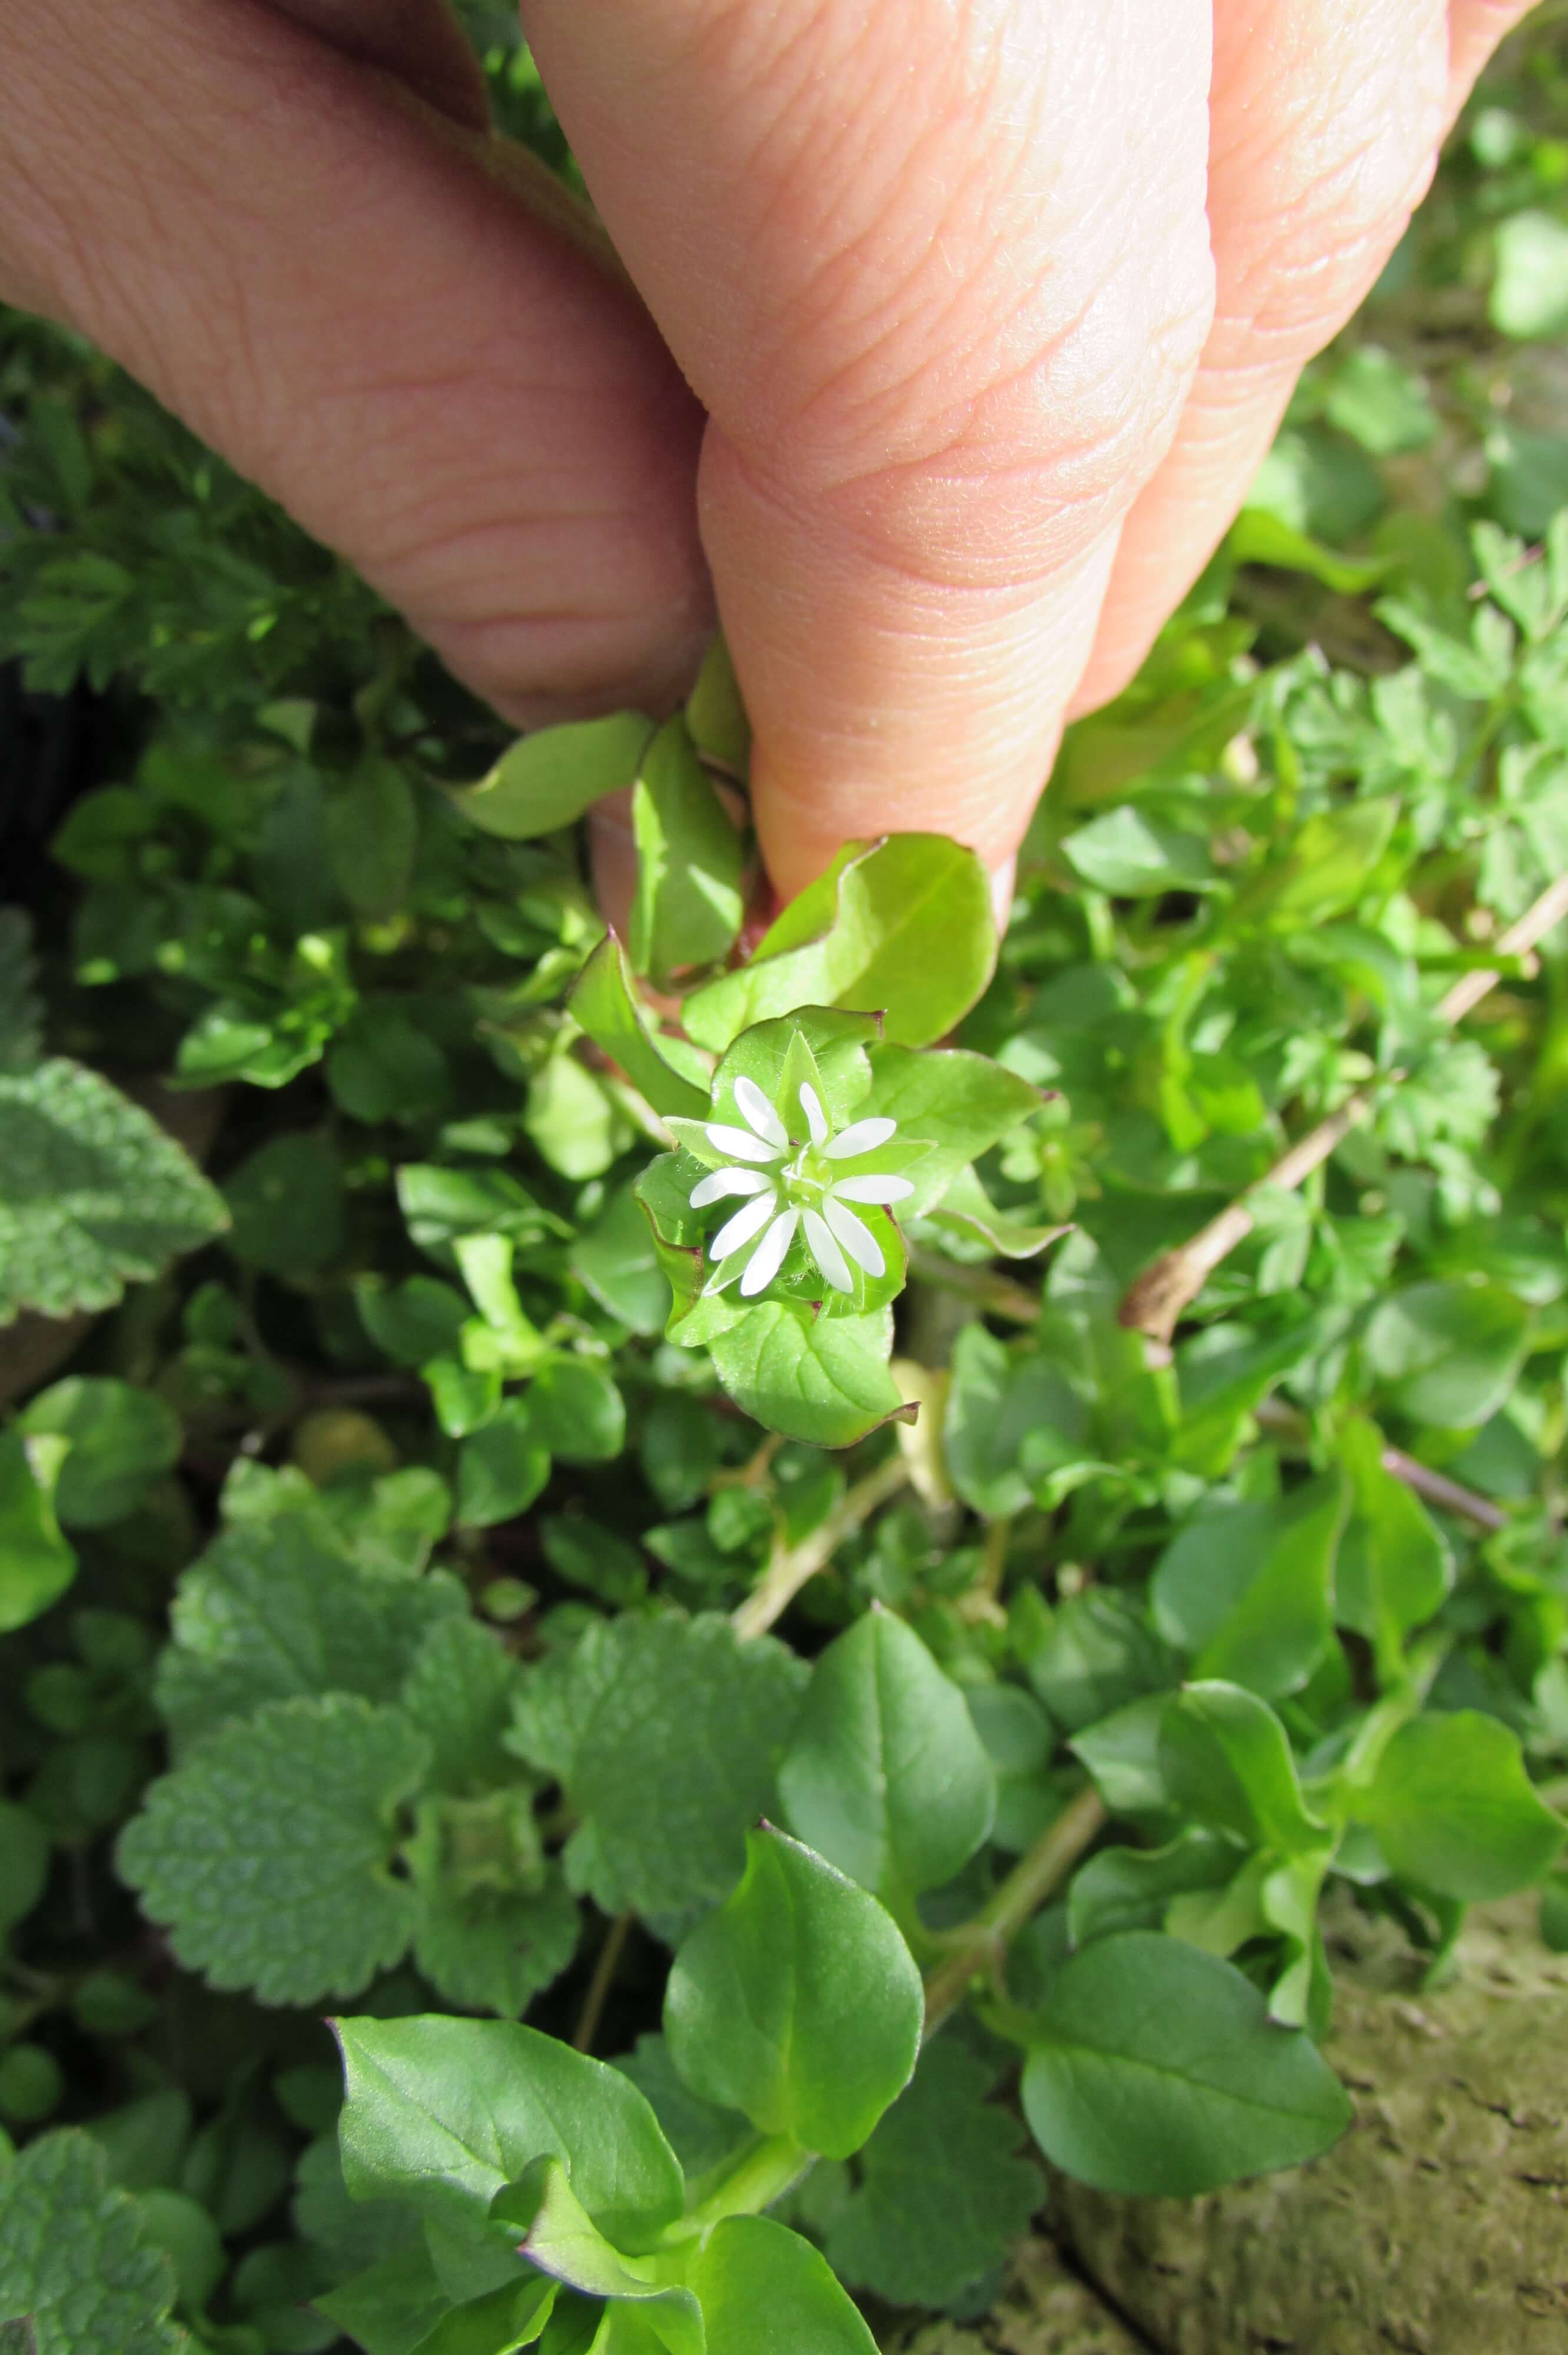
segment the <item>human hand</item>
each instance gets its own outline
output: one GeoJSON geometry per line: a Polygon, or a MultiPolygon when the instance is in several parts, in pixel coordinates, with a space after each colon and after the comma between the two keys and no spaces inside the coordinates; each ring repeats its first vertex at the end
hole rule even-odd
{"type": "Polygon", "coordinates": [[[679,693],[710,622],[709,570],[757,731],[753,806],[771,876],[787,895],[850,837],[904,827],[955,833],[1001,868],[1019,842],[1066,713],[1116,693],[1219,538],[1268,444],[1299,368],[1354,309],[1401,233],[1457,102],[1524,0],[524,0],[524,26],[642,309],[588,225],[485,133],[483,85],[437,0],[51,0],[10,27],[0,109],[0,294],[89,333],[383,591],[473,687],[519,721],[679,693]]]}

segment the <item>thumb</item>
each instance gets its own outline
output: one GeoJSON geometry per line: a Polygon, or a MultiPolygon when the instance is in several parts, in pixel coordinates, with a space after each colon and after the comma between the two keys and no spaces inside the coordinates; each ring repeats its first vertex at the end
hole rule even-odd
{"type": "Polygon", "coordinates": [[[1051,762],[1064,707],[1086,657],[1122,513],[1169,442],[1207,327],[1211,279],[1204,208],[1209,0],[906,1],[895,9],[837,0],[523,0],[526,31],[604,220],[709,418],[698,478],[701,523],[724,623],[756,730],[753,803],[773,879],[787,895],[818,871],[847,837],[925,827],[956,834],[997,865],[1016,847],[1051,762]]]}

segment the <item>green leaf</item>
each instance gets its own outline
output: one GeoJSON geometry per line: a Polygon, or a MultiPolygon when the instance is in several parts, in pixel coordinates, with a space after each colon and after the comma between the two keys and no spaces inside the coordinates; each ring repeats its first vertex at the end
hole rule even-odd
{"type": "Polygon", "coordinates": [[[699,761],[684,719],[678,714],[662,727],[643,752],[632,794],[632,825],[638,861],[637,883],[629,922],[629,948],[633,969],[662,988],[683,969],[707,964],[726,955],[737,937],[745,911],[742,838],[699,761]]]}
{"type": "Polygon", "coordinates": [[[570,1011],[592,1040],[617,1064],[651,1107],[662,1116],[679,1115],[703,1121],[708,1111],[707,1091],[692,1073],[675,1066],[696,1061],[691,1050],[679,1041],[657,1039],[650,1028],[650,1017],[641,1004],[626,952],[612,934],[607,934],[588,960],[568,1000],[570,1011]]]}
{"type": "Polygon", "coordinates": [[[52,1434],[69,1443],[53,1497],[57,1514],[69,1527],[99,1527],[123,1518],[139,1505],[151,1483],[178,1459],[182,1436],[180,1421],[164,1401],[128,1383],[106,1378],[69,1377],[37,1395],[17,1420],[16,1428],[27,1435],[52,1434]]]}
{"type": "Polygon", "coordinates": [[[334,2023],[344,2059],[345,2094],[340,2127],[344,2180],[355,2198],[408,2200],[436,2223],[483,2222],[497,2194],[542,2157],[567,2162],[577,2199],[594,2224],[621,2250],[650,2244],[682,2211],[683,2187],[680,2169],[646,2100],[619,2071],[518,2023],[423,2016],[396,2019],[344,2019],[334,2023]]]}
{"type": "Polygon", "coordinates": [[[1277,927],[1295,928],[1319,922],[1349,907],[1360,898],[1390,840],[1399,815],[1399,804],[1391,797],[1350,802],[1310,816],[1298,829],[1284,858],[1266,868],[1237,897],[1234,912],[1238,921],[1263,921],[1277,927]]]}
{"type": "Polygon", "coordinates": [[[1340,1457],[1350,1477],[1353,1503],[1340,1540],[1335,1577],[1338,1624],[1393,1647],[1438,1611],[1455,1575],[1452,1555],[1444,1537],[1414,1490],[1383,1468],[1383,1437],[1373,1423],[1359,1415],[1346,1423],[1338,1444],[1340,1457]]]}
{"type": "Polygon", "coordinates": [[[1098,2189],[1123,2194],[1190,2197],[1248,2176],[1300,2164],[1330,2147],[1352,2118],[1351,2103],[1308,2037],[1271,2023],[1264,1998],[1235,1967],[1174,1939],[1145,1931],[1099,1940],[1062,1966],[1039,2013],[1022,2087],[1025,2115],[1046,2158],[1071,2176],[1098,2189]]]}
{"type": "Polygon", "coordinates": [[[433,1572],[422,1578],[392,1577],[359,1566],[310,1518],[284,1513],[261,1522],[243,1522],[225,1531],[181,1577],[171,1612],[172,1642],[160,1658],[155,1689],[160,1708],[181,1744],[271,1701],[342,1691],[378,1701],[393,1700],[430,1629],[466,1612],[464,1590],[447,1572],[433,1572]]]}
{"type": "Polygon", "coordinates": [[[313,2303],[317,2310],[342,2328],[366,2355],[416,2355],[428,2336],[452,2309],[450,2297],[438,2278],[424,2244],[416,2243],[383,2259],[313,2303]]]}
{"type": "Polygon", "coordinates": [[[77,1555],[59,1529],[52,1500],[56,1479],[66,1453],[66,1443],[48,1436],[30,1440],[16,1429],[0,1433],[0,1632],[8,1632],[38,1618],[69,1586],[77,1573],[77,1555]]]}
{"type": "Polygon", "coordinates": [[[173,2266],[144,2227],[135,2199],[110,2185],[104,2156],[90,2137],[69,2128],[41,2136],[0,2171],[0,2328],[9,2347],[15,2325],[16,2355],[180,2355],[192,2342],[169,2318],[176,2289],[173,2266]]]}
{"type": "Polygon", "coordinates": [[[700,2301],[709,2355],[875,2355],[875,2343],[864,2320],[839,2285],[822,2256],[795,2232],[766,2217],[740,2216],[726,2219],[706,2236],[688,2270],[687,2282],[700,2301]]]}
{"type": "Polygon", "coordinates": [[[528,840],[573,823],[599,797],[632,784],[654,723],[635,711],[620,711],[601,719],[546,728],[518,739],[478,783],[451,793],[450,799],[468,819],[486,832],[511,840],[528,840]]]}
{"type": "Polygon", "coordinates": [[[695,684],[685,706],[686,723],[700,751],[740,773],[745,770],[750,752],[751,731],[728,649],[722,634],[715,634],[707,649],[695,684]]]}
{"type": "Polygon", "coordinates": [[[625,1440],[625,1409],[621,1394],[612,1378],[597,1364],[561,1355],[545,1362],[524,1394],[528,1432],[556,1459],[573,1465],[604,1462],[620,1455],[625,1440]]]}
{"type": "Polygon", "coordinates": [[[776,1770],[795,1719],[808,1670],[771,1637],[742,1644],[724,1618],[708,1614],[689,1623],[672,1614],[652,1619],[629,1616],[593,1625],[570,1656],[555,1655],[531,1672],[517,1708],[509,1747],[559,1780],[579,1824],[565,1850],[569,1879],[611,1916],[629,1909],[658,1914],[713,1902],[731,1890],[745,1862],[744,1830],[773,1804],[776,1770]]]}
{"type": "Polygon", "coordinates": [[[1067,1449],[1081,1450],[1088,1439],[1088,1408],[1059,1368],[1042,1354],[1012,1353],[978,1321],[964,1327],[955,1344],[944,1433],[946,1459],[956,1489],[975,1510],[991,1518],[1022,1511],[1033,1501],[1033,1466],[1024,1461],[1026,1447],[1039,1448],[1044,1433],[1059,1439],[1067,1449]]]}
{"type": "Polygon", "coordinates": [[[630,2053],[620,2055],[614,2062],[647,2097],[690,2183],[734,2160],[745,2147],[756,2141],[751,2127],[740,2113],[705,2102],[691,2091],[677,2072],[662,2034],[643,2034],[630,2053]]]}
{"type": "Polygon", "coordinates": [[[21,1805],[0,1798],[0,1937],[32,1911],[47,1886],[51,1851],[49,1838],[38,1819],[21,1805]]]}
{"type": "Polygon", "coordinates": [[[656,1244],[633,1181],[616,1188],[598,1219],[579,1234],[570,1250],[571,1271],[607,1312],[638,1336],[652,1338],[662,1334],[672,1310],[672,1287],[660,1266],[656,1244]]]}
{"type": "Polygon", "coordinates": [[[1011,2112],[986,2100],[995,2072],[957,2041],[948,2038],[924,2050],[913,2081],[881,2119],[858,2158],[858,2185],[832,2217],[826,2237],[827,2255],[842,2278],[896,2305],[948,2307],[1006,2259],[1040,2206],[1042,2188],[1037,2166],[1018,2155],[1022,2134],[1011,2112]]]}
{"type": "MultiPolygon", "coordinates": [[[[869,1050],[871,1088],[855,1108],[855,1116],[885,1115],[898,1122],[899,1141],[920,1142],[928,1149],[906,1170],[916,1190],[899,1208],[900,1216],[918,1217],[936,1206],[968,1164],[1017,1130],[1042,1105],[1041,1092],[1025,1079],[982,1056],[960,1050],[917,1052],[895,1044],[873,1044],[869,1050]]],[[[863,1166],[879,1169],[879,1157],[873,1154],[863,1166]]]]}
{"type": "Polygon", "coordinates": [[[557,2156],[535,2161],[520,2182],[503,2189],[493,2204],[492,2215],[526,2229],[518,2253],[553,2279],[590,2296],[636,2302],[669,2355],[705,2355],[703,2324],[698,2303],[688,2289],[655,2279],[652,2268],[622,2254],[597,2228],[573,2190],[568,2170],[557,2156]]]}
{"type": "Polygon", "coordinates": [[[1059,1725],[1075,1734],[1129,1702],[1174,1680],[1175,1664],[1159,1638],[1148,1626],[1141,1606],[1129,1596],[1113,1590],[1093,1588],[1071,1599],[1054,1614],[1044,1640],[1028,1662],[1031,1681],[1059,1725]]]}
{"type": "Polygon", "coordinates": [[[899,1618],[875,1606],[833,1642],[816,1662],[800,1720],[779,1776],[779,1793],[789,1827],[803,1842],[896,1911],[911,1898],[954,1878],[990,1835],[996,1805],[995,1775],[960,1691],[942,1671],[917,1636],[899,1618]]]}
{"type": "Polygon", "coordinates": [[[360,1318],[372,1340],[398,1364],[416,1369],[456,1349],[461,1330],[471,1312],[469,1304],[454,1286],[428,1276],[418,1275],[386,1289],[366,1282],[356,1286],[355,1297],[360,1318]]]}
{"type": "Polygon", "coordinates": [[[1160,1557],[1150,1591],[1157,1626],[1167,1640],[1193,1655],[1193,1672],[1198,1678],[1233,1681],[1273,1700],[1305,1685],[1331,1642],[1334,1564],[1346,1501],[1338,1477],[1311,1480],[1282,1498],[1231,1502],[1198,1515],[1185,1524],[1160,1557]]]}
{"type": "Polygon", "coordinates": [[[329,1263],[341,1250],[344,1232],[343,1177],[339,1156],[325,1137],[304,1132],[270,1138],[225,1180],[224,1194],[233,1225],[228,1246],[244,1264],[285,1278],[313,1275],[329,1263]]]}
{"type": "Polygon", "coordinates": [[[685,1028],[698,1044],[721,1050],[750,1025],[804,1006],[833,1006],[884,1014],[887,1037],[909,1046],[925,1046],[951,1029],[980,996],[994,967],[997,945],[989,880],[975,854],[941,837],[909,833],[848,846],[831,868],[791,902],[767,933],[746,965],[690,995],[683,1007],[685,1028]]]}
{"type": "Polygon", "coordinates": [[[1476,1710],[1429,1713],[1402,1726],[1383,1752],[1369,1786],[1352,1792],[1354,1814],[1372,1828],[1392,1871],[1436,1894],[1464,1902],[1487,1902],[1531,1885],[1548,1870],[1560,1852],[1566,1828],[1529,1781],[1517,1735],[1498,1719],[1476,1710]]]}
{"type": "Polygon", "coordinates": [[[808,1307],[767,1299],[751,1307],[726,1329],[712,1335],[709,1345],[715,1368],[729,1394],[762,1424],[789,1437],[828,1447],[849,1446],[894,1417],[911,1419],[888,1368],[893,1340],[892,1311],[884,1305],[867,1314],[813,1317],[808,1307]]]}
{"type": "Polygon", "coordinates": [[[414,1892],[390,1874],[397,1806],[420,1785],[429,1765],[429,1744],[402,1713],[342,1692],[318,1698],[277,1701],[209,1736],[177,1768],[154,1782],[119,1844],[116,1863],[154,1919],[167,1925],[177,1959],[220,1989],[249,1987],[265,2003],[302,2003],[357,1991],[402,1955],[412,1934],[417,1909],[414,1892]]]}
{"type": "Polygon", "coordinates": [[[673,1967],[665,1998],[664,2030],[677,2068],[693,2089],[713,2103],[740,2110],[759,2129],[830,2158],[846,2158],[858,2148],[912,2073],[922,2031],[923,1994],[918,1972],[893,1920],[877,1902],[801,1844],[770,1829],[747,1835],[747,1866],[738,1889],[683,1944],[673,1967]]]}
{"type": "Polygon", "coordinates": [[[325,830],[334,875],[345,900],[362,918],[387,919],[403,908],[409,893],[418,837],[418,815],[413,788],[404,768],[382,754],[367,750],[346,780],[330,795],[325,811],[325,830]]]}
{"type": "Polygon", "coordinates": [[[0,1072],[26,1071],[40,1060],[43,1044],[43,1008],[37,991],[37,964],[32,950],[31,919],[20,908],[0,906],[0,1072]]]}
{"type": "Polygon", "coordinates": [[[538,1438],[526,1396],[504,1397],[486,1422],[461,1439],[457,1460],[457,1519],[461,1528],[485,1528],[517,1518],[534,1503],[547,1483],[551,1473],[551,1455],[538,1438]]]}
{"type": "Polygon", "coordinates": [[[1205,843],[1196,836],[1155,818],[1128,804],[1097,817],[1063,838],[1059,847],[1075,872],[1096,889],[1115,897],[1156,897],[1172,890],[1200,891],[1215,888],[1218,879],[1205,843]]]}
{"type": "Polygon", "coordinates": [[[1250,1846],[1275,1849],[1287,1854],[1323,1847],[1330,1835],[1306,1808],[1286,1730],[1267,1703],[1237,1686],[1214,1681],[1189,1684],[1168,1704],[1160,1728],[1160,1760],[1171,1797],[1199,1822],[1230,1832],[1250,1846]]]}
{"type": "Polygon", "coordinates": [[[1368,1322],[1363,1341],[1367,1362],[1383,1384],[1390,1407],[1414,1421],[1454,1429],[1479,1426],[1503,1408],[1529,1346],[1532,1320],[1530,1309],[1500,1284],[1431,1281],[1411,1285],[1382,1303],[1368,1322]]]}
{"type": "Polygon", "coordinates": [[[1095,1939],[1133,1929],[1163,1928],[1171,1899],[1181,1894],[1224,1889],[1235,1878],[1239,1856],[1233,1841],[1192,1825],[1160,1848],[1140,1849],[1115,1846],[1099,1850],[1074,1877],[1068,1898],[1068,1934],[1075,1948],[1095,1939]]]}
{"type": "Polygon", "coordinates": [[[83,1066],[56,1058],[24,1072],[0,1071],[0,1327],[27,1307],[54,1317],[113,1305],[127,1283],[153,1279],[171,1259],[205,1242],[228,1224],[223,1201],[180,1147],[146,1114],[83,1066]]]}
{"type": "Polygon", "coordinates": [[[1531,208],[1514,212],[1496,229],[1496,268],[1489,304],[1491,324],[1506,335],[1523,341],[1555,336],[1568,330],[1568,225],[1545,211],[1531,208]]]}
{"type": "MultiPolygon", "coordinates": [[[[940,1246],[949,1236],[972,1248],[964,1255],[973,1257],[973,1244],[982,1244],[990,1255],[1012,1259],[1032,1259],[1072,1230],[1065,1224],[1042,1224],[1002,1210],[991,1202],[972,1168],[961,1170],[947,1188],[940,1202],[924,1216],[923,1226],[930,1230],[940,1246]]],[[[900,1205],[900,1210],[907,1216],[907,1205],[900,1205]]]]}
{"type": "Polygon", "coordinates": [[[1260,563],[1301,573],[1344,595],[1360,594],[1381,580],[1390,569],[1387,559],[1358,559],[1340,555],[1269,508],[1249,503],[1237,515],[1225,541],[1226,553],[1240,563],[1260,563]]]}

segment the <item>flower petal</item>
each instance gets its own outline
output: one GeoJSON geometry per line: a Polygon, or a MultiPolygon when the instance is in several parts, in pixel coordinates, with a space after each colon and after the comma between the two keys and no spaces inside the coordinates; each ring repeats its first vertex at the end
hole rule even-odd
{"type": "Polygon", "coordinates": [[[720,1263],[741,1249],[756,1236],[775,1213],[776,1197],[771,1188],[767,1194],[748,1202],[719,1230],[707,1247],[710,1260],[720,1263]]]}
{"type": "Polygon", "coordinates": [[[753,1081],[743,1075],[735,1080],[733,1092],[737,1107],[749,1126],[767,1142],[782,1149],[789,1145],[788,1134],[774,1107],[753,1081]]]}
{"type": "Polygon", "coordinates": [[[824,1279],[835,1289],[846,1294],[853,1292],[853,1281],[849,1266],[833,1236],[821,1216],[816,1210],[808,1209],[803,1212],[803,1221],[808,1246],[824,1279]]]}
{"type": "Polygon", "coordinates": [[[896,1121],[885,1116],[874,1116],[856,1122],[831,1139],[824,1148],[828,1157],[836,1160],[852,1158],[874,1149],[889,1141],[896,1132],[896,1121]]]}
{"type": "Polygon", "coordinates": [[[712,1122],[705,1125],[705,1134],[713,1149],[731,1155],[740,1161],[759,1164],[769,1164],[780,1158],[785,1147],[763,1141],[747,1130],[712,1122]]]}
{"type": "Polygon", "coordinates": [[[901,1177],[887,1175],[850,1176],[834,1181],[828,1189],[834,1199],[863,1204],[888,1205],[905,1199],[916,1191],[912,1181],[901,1177]]]}
{"type": "Polygon", "coordinates": [[[728,1167],[713,1172],[695,1185],[689,1199],[692,1209],[700,1209],[726,1198],[752,1196],[773,1189],[773,1180],[760,1170],[728,1167]]]}
{"type": "Polygon", "coordinates": [[[792,1241],[800,1220],[800,1210],[790,1208],[780,1213],[770,1226],[754,1252],[741,1278],[740,1290],[742,1296],[752,1297],[760,1292],[777,1274],[792,1241]]]}
{"type": "Polygon", "coordinates": [[[800,1102],[807,1118],[811,1144],[819,1147],[825,1144],[829,1135],[829,1124],[816,1090],[808,1082],[801,1082],[799,1092],[800,1102]]]}
{"type": "Polygon", "coordinates": [[[869,1275],[878,1278],[885,1273],[885,1263],[881,1247],[868,1227],[852,1211],[830,1196],[823,1200],[823,1214],[834,1236],[848,1255],[869,1275]]]}

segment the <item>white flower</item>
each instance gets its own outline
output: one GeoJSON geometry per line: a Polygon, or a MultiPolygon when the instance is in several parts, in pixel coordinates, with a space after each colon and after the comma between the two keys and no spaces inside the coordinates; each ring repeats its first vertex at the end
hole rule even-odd
{"type": "Polygon", "coordinates": [[[689,1200],[695,1210],[732,1198],[743,1202],[707,1245],[715,1272],[708,1289],[724,1289],[738,1273],[740,1294],[754,1298],[776,1277],[799,1230],[825,1282],[842,1294],[854,1290],[850,1261],[874,1278],[885,1273],[885,1255],[874,1233],[848,1205],[891,1205],[915,1191],[903,1177],[868,1173],[857,1175],[842,1167],[885,1146],[896,1133],[894,1119],[873,1115],[833,1132],[816,1090],[808,1081],[798,1088],[799,1112],[787,1114],[790,1125],[751,1079],[742,1076],[734,1082],[734,1098],[747,1128],[710,1122],[704,1130],[710,1146],[739,1165],[718,1167],[694,1186],[689,1200]]]}

